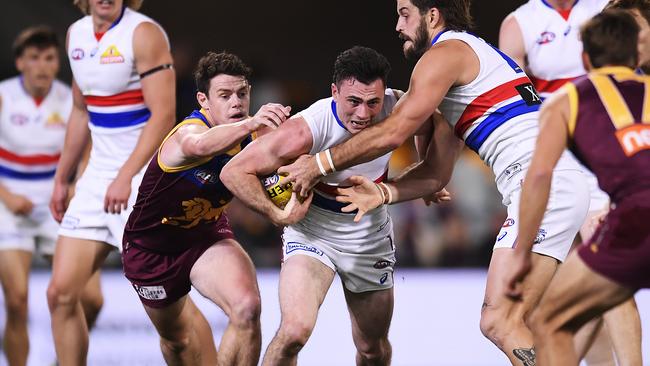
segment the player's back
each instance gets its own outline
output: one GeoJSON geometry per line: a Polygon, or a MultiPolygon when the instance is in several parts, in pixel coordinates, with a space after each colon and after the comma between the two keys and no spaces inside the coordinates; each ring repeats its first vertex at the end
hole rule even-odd
{"type": "Polygon", "coordinates": [[[566,85],[566,89],[568,93],[571,107],[569,130],[572,139],[571,146],[576,155],[597,177],[601,188],[609,194],[614,204],[632,198],[645,205],[650,205],[650,142],[650,95],[646,85],[650,85],[650,77],[636,75],[633,70],[625,67],[607,67],[594,70],[586,76],[566,85]]]}

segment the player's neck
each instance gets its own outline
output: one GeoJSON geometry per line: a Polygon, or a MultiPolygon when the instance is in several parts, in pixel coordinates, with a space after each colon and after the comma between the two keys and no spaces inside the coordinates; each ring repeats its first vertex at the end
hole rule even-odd
{"type": "Polygon", "coordinates": [[[576,0],[547,0],[548,3],[554,8],[558,10],[566,10],[571,9],[576,2],[576,0]]]}
{"type": "Polygon", "coordinates": [[[113,14],[109,17],[101,17],[95,14],[92,15],[94,32],[102,34],[109,30],[112,25],[120,18],[122,11],[113,14]]]}
{"type": "Polygon", "coordinates": [[[23,78],[23,87],[28,94],[33,98],[37,100],[41,100],[45,98],[46,97],[48,93],[50,88],[39,88],[34,86],[27,83],[26,83],[23,78]]]}

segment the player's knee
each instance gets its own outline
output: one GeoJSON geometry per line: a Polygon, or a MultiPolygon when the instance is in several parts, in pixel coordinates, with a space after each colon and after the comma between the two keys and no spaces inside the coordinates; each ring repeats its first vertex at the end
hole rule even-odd
{"type": "Polygon", "coordinates": [[[551,331],[551,324],[548,318],[545,314],[543,307],[538,307],[532,312],[528,319],[527,323],[533,333],[537,336],[543,336],[551,331]]]}
{"type": "Polygon", "coordinates": [[[190,346],[191,338],[189,332],[183,332],[181,333],[161,335],[160,340],[161,348],[163,349],[163,353],[179,354],[186,350],[190,346]]]}
{"type": "Polygon", "coordinates": [[[8,319],[13,320],[27,320],[28,304],[28,297],[26,289],[25,291],[13,291],[6,293],[6,297],[5,301],[6,305],[8,319]]]}
{"type": "Polygon", "coordinates": [[[279,332],[284,348],[288,350],[291,353],[298,353],[307,342],[313,330],[313,325],[298,321],[283,321],[279,332]]]}
{"type": "Polygon", "coordinates": [[[369,340],[367,339],[360,341],[355,342],[357,349],[358,354],[366,361],[365,364],[383,364],[390,358],[391,348],[390,342],[388,340],[386,336],[382,338],[375,339],[369,340]]]}
{"type": "Polygon", "coordinates": [[[251,294],[241,298],[231,306],[230,317],[230,322],[234,325],[241,328],[259,328],[259,324],[261,311],[261,301],[259,296],[255,294],[251,294]]]}
{"type": "Polygon", "coordinates": [[[69,287],[57,282],[53,279],[50,283],[47,290],[47,298],[49,307],[51,312],[58,309],[67,308],[73,308],[80,299],[79,297],[79,293],[74,291],[69,287]]]}
{"type": "Polygon", "coordinates": [[[507,316],[501,309],[491,306],[485,306],[481,312],[481,316],[479,326],[483,335],[497,345],[497,346],[501,344],[503,339],[508,331],[507,328],[508,321],[507,316]]]}

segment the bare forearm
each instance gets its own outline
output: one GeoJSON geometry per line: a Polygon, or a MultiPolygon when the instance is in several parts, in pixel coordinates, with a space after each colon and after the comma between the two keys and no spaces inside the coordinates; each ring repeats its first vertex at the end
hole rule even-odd
{"type": "Polygon", "coordinates": [[[414,164],[392,181],[390,184],[393,191],[393,199],[392,203],[407,201],[427,196],[443,189],[449,181],[449,177],[443,177],[431,174],[432,167],[424,161],[414,164]]]}
{"type": "Polygon", "coordinates": [[[73,109],[73,111],[67,126],[65,140],[63,150],[57,166],[57,170],[55,176],[55,180],[61,183],[69,183],[83,154],[84,150],[90,141],[90,132],[88,128],[87,115],[85,112],[77,111],[73,109]]]}
{"type": "Polygon", "coordinates": [[[247,136],[254,132],[247,120],[237,123],[218,126],[211,128],[207,131],[201,134],[190,136],[187,141],[183,141],[183,153],[187,156],[199,158],[218,155],[227,152],[242,141],[247,136]]]}
{"type": "Polygon", "coordinates": [[[244,172],[236,166],[232,167],[227,167],[222,170],[221,180],[228,190],[248,207],[272,219],[279,209],[273,203],[270,199],[268,199],[257,175],[244,172]]]}
{"type": "Polygon", "coordinates": [[[552,177],[552,172],[532,174],[530,170],[524,181],[520,203],[518,239],[517,251],[526,253],[530,251],[532,247],[543,218],[548,201],[552,177]]]}

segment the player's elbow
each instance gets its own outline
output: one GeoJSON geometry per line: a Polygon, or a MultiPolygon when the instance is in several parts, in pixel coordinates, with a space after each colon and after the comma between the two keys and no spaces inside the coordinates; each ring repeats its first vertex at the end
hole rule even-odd
{"type": "Polygon", "coordinates": [[[227,163],[222,169],[220,173],[220,179],[226,188],[232,192],[233,191],[234,183],[236,180],[236,170],[231,163],[227,163]]]}

